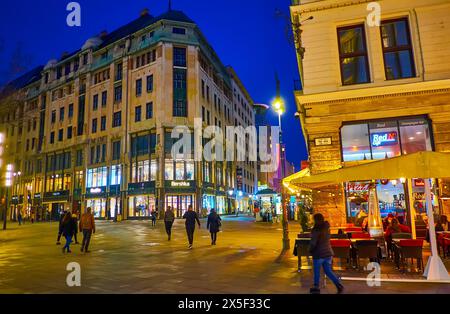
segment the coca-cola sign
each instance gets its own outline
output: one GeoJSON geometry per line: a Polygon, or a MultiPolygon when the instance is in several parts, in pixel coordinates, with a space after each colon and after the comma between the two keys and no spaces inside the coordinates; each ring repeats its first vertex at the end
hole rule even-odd
{"type": "Polygon", "coordinates": [[[348,185],[347,187],[349,192],[368,192],[370,184],[368,183],[348,183],[348,185]]]}

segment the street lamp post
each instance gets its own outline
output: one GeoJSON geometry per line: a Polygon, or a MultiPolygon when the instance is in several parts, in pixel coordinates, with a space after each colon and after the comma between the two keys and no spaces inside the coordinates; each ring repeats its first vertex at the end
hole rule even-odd
{"type": "Polygon", "coordinates": [[[3,230],[6,230],[7,224],[7,215],[9,204],[9,200],[8,192],[10,189],[12,185],[13,171],[13,166],[12,164],[8,164],[6,168],[5,179],[6,194],[5,199],[5,209],[3,213],[3,230]]]}
{"type": "Polygon", "coordinates": [[[281,182],[285,175],[284,163],[284,154],[282,146],[282,133],[281,116],[284,112],[284,105],[283,101],[280,96],[279,89],[279,82],[277,79],[277,96],[273,104],[273,108],[278,115],[279,127],[279,158],[281,165],[281,177],[280,181],[281,193],[282,218],[283,239],[282,237],[283,250],[289,250],[290,248],[289,232],[288,225],[288,218],[287,207],[285,203],[285,194],[283,185],[281,182]]]}

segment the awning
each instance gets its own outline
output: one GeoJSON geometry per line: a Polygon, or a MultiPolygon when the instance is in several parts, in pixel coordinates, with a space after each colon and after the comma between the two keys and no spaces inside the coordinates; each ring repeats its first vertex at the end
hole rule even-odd
{"type": "Polygon", "coordinates": [[[291,184],[293,180],[299,179],[310,176],[310,168],[306,168],[302,170],[283,179],[283,185],[292,193],[296,192],[300,190],[311,191],[311,189],[307,187],[300,184],[292,185],[291,184]]]}
{"type": "Polygon", "coordinates": [[[345,167],[335,170],[321,173],[314,175],[301,175],[302,171],[292,176],[288,177],[282,181],[290,185],[304,186],[311,188],[317,188],[330,185],[353,181],[360,181],[381,179],[418,178],[445,178],[450,177],[450,153],[445,153],[426,151],[428,152],[420,152],[366,163],[354,166],[345,167]],[[296,175],[300,175],[297,177],[292,177],[296,175]]]}
{"type": "MultiPolygon", "coordinates": [[[[296,174],[298,177],[289,176],[283,181],[283,185],[289,189],[293,186],[307,186],[311,188],[316,188],[343,183],[344,182],[383,179],[396,179],[403,178],[408,179],[417,178],[421,178],[425,179],[425,187],[427,214],[429,221],[429,231],[432,254],[428,261],[424,274],[429,280],[450,280],[450,276],[447,271],[438,254],[432,204],[430,183],[428,179],[435,178],[450,178],[450,153],[428,152],[420,152],[371,162],[364,164],[346,167],[335,170],[307,176],[302,175],[302,171],[296,174]]],[[[413,228],[414,230],[414,219],[412,219],[413,228]]]]}

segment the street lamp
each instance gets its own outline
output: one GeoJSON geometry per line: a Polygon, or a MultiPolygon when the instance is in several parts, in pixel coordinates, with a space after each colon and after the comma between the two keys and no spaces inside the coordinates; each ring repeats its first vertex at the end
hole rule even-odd
{"type": "MultiPolygon", "coordinates": [[[[278,117],[279,125],[279,158],[281,165],[281,182],[285,175],[284,166],[284,151],[282,147],[282,133],[281,116],[285,111],[284,102],[280,96],[280,91],[279,82],[277,78],[277,95],[275,99],[272,104],[273,109],[277,113],[278,117]]],[[[282,199],[281,201],[282,207],[282,221],[283,237],[282,241],[283,245],[283,250],[290,250],[290,244],[288,226],[287,208],[285,203],[284,190],[283,185],[280,183],[282,199]]]]}

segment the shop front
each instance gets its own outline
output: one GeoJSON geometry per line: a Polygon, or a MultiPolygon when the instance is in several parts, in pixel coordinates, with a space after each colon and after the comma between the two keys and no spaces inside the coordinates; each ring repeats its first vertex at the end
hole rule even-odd
{"type": "Polygon", "coordinates": [[[152,211],[156,211],[155,183],[153,180],[149,182],[131,183],[128,186],[128,211],[127,215],[128,219],[150,219],[152,211]]]}
{"type": "Polygon", "coordinates": [[[107,200],[106,187],[105,186],[101,187],[97,187],[87,188],[85,197],[86,201],[86,206],[91,208],[93,214],[96,219],[107,219],[107,200]]]}
{"type": "Polygon", "coordinates": [[[219,191],[221,190],[217,191],[216,200],[216,209],[217,213],[222,215],[227,213],[227,202],[226,193],[223,191],[219,191]]]}
{"type": "Polygon", "coordinates": [[[177,218],[181,218],[186,211],[187,211],[189,206],[191,206],[195,209],[196,200],[195,193],[195,181],[165,181],[165,210],[169,206],[171,206],[177,218]]]}
{"type": "Polygon", "coordinates": [[[107,214],[109,219],[115,219],[118,215],[122,215],[121,197],[120,190],[120,185],[112,185],[109,187],[108,200],[109,204],[108,208],[108,212],[107,214]]]}
{"type": "Polygon", "coordinates": [[[45,211],[48,211],[50,214],[50,220],[59,220],[61,215],[65,210],[69,210],[69,190],[62,190],[64,191],[45,192],[42,201],[45,211]]]}

